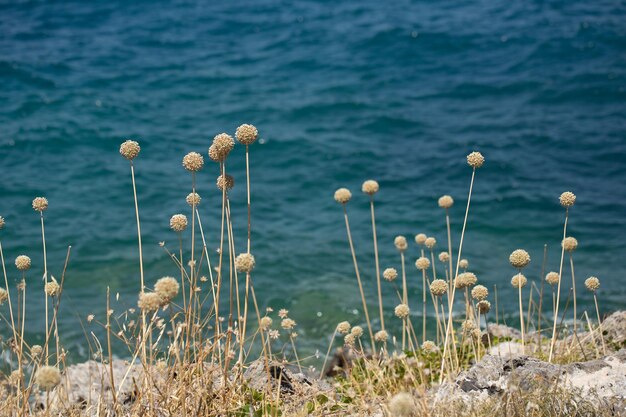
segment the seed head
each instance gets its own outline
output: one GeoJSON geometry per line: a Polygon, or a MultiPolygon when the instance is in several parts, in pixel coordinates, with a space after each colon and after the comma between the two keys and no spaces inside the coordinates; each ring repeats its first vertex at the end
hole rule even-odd
{"type": "Polygon", "coordinates": [[[419,245],[424,245],[427,238],[427,235],[423,233],[420,233],[415,236],[415,242],[419,245]]]}
{"type": "Polygon", "coordinates": [[[459,274],[457,278],[455,280],[455,288],[460,289],[472,286],[476,284],[477,280],[477,278],[475,274],[471,272],[464,272],[460,274],[459,274]]]}
{"type": "Polygon", "coordinates": [[[44,289],[45,293],[50,297],[54,297],[59,295],[61,291],[61,287],[60,286],[55,279],[45,284],[44,289]]]}
{"type": "Polygon", "coordinates": [[[32,206],[35,211],[43,212],[44,211],[48,208],[48,200],[44,197],[36,197],[32,202],[32,206]]]}
{"type": "Polygon", "coordinates": [[[287,318],[288,316],[288,310],[283,308],[279,310],[278,315],[281,319],[287,318]]]}
{"type": "Polygon", "coordinates": [[[200,195],[198,193],[192,192],[186,197],[186,200],[187,204],[193,207],[194,206],[199,206],[201,199],[200,195]]]}
{"type": "Polygon", "coordinates": [[[49,391],[58,385],[61,381],[61,375],[59,369],[55,367],[49,366],[43,366],[38,369],[35,375],[35,382],[39,387],[41,389],[45,391],[49,391]]]}
{"type": "Polygon", "coordinates": [[[521,249],[517,249],[510,254],[509,260],[511,265],[516,268],[521,269],[525,267],[530,263],[531,259],[529,255],[525,250],[521,249]]]}
{"type": "Polygon", "coordinates": [[[223,162],[225,159],[216,146],[212,144],[208,149],[208,152],[209,158],[215,162],[223,162]]]}
{"type": "Polygon", "coordinates": [[[462,324],[462,329],[464,333],[464,334],[468,335],[472,333],[477,327],[475,321],[471,319],[467,319],[469,320],[464,320],[462,324]]]}
{"type": "Polygon", "coordinates": [[[398,417],[413,417],[417,415],[417,409],[414,398],[410,394],[403,392],[401,392],[392,397],[388,405],[389,410],[391,416],[398,417]]]}
{"type": "Polygon", "coordinates": [[[440,208],[448,209],[452,207],[454,203],[454,201],[452,197],[448,195],[443,195],[445,196],[441,196],[438,200],[438,204],[440,208]]]}
{"type": "Polygon", "coordinates": [[[476,286],[472,288],[471,293],[472,298],[479,301],[482,300],[486,299],[489,293],[487,288],[485,286],[481,285],[476,285],[476,286]]]}
{"type": "Polygon", "coordinates": [[[236,257],[235,262],[235,266],[238,272],[249,273],[254,269],[255,265],[255,259],[253,255],[249,253],[241,253],[236,257]]]}
{"type": "Polygon", "coordinates": [[[351,199],[352,195],[350,191],[346,188],[340,188],[336,190],[334,194],[334,198],[337,202],[341,204],[345,204],[351,199]]]}
{"type": "Polygon", "coordinates": [[[408,244],[406,238],[400,235],[395,237],[394,242],[395,247],[401,252],[403,252],[408,248],[408,244]]]}
{"type": "Polygon", "coordinates": [[[371,196],[372,196],[379,191],[379,183],[374,180],[366,180],[362,185],[362,191],[367,194],[371,196]]]}
{"type": "Polygon", "coordinates": [[[0,217],[0,229],[3,229],[5,225],[5,220],[1,215],[0,217]]]}
{"type": "Polygon", "coordinates": [[[338,324],[336,329],[337,331],[338,332],[342,334],[348,334],[350,331],[350,327],[351,329],[350,323],[347,321],[343,321],[338,324]]]}
{"type": "Polygon", "coordinates": [[[254,143],[257,139],[258,135],[258,131],[256,127],[250,124],[241,124],[236,130],[236,137],[239,142],[245,145],[249,145],[254,143]]]}
{"type": "Polygon", "coordinates": [[[489,301],[487,300],[482,300],[477,303],[477,310],[478,310],[480,314],[486,314],[490,311],[491,305],[489,301]]]}
{"type": "Polygon", "coordinates": [[[260,326],[261,330],[268,330],[271,326],[273,321],[270,316],[265,316],[261,318],[260,322],[260,326]]]}
{"type": "Polygon", "coordinates": [[[292,319],[290,318],[286,318],[281,321],[281,327],[284,329],[288,330],[292,329],[296,326],[296,322],[292,319]]]}
{"type": "Polygon", "coordinates": [[[222,133],[215,136],[213,140],[212,147],[214,147],[215,155],[217,156],[217,160],[211,157],[211,152],[209,148],[209,156],[218,162],[223,162],[234,147],[235,143],[232,137],[226,133],[222,133]]]}
{"type": "Polygon", "coordinates": [[[397,278],[398,274],[397,270],[394,268],[388,268],[383,271],[383,278],[388,281],[393,281],[397,278]]]}
{"type": "Polygon", "coordinates": [[[224,187],[225,187],[227,192],[228,191],[234,187],[234,178],[230,175],[226,174],[225,179],[222,175],[218,176],[216,183],[217,187],[220,191],[224,191],[224,187]]]}
{"type": "Polygon", "coordinates": [[[351,334],[358,338],[362,336],[364,331],[362,327],[360,326],[353,326],[351,330],[351,334]]]}
{"type": "Polygon", "coordinates": [[[142,292],[139,296],[138,302],[138,306],[142,311],[146,312],[150,312],[158,310],[163,304],[163,300],[159,294],[155,292],[142,292]]]}
{"type": "Polygon", "coordinates": [[[167,303],[176,297],[179,291],[179,284],[177,280],[172,277],[167,276],[159,279],[155,284],[154,288],[156,293],[167,303]]]}
{"type": "Polygon", "coordinates": [[[24,255],[19,255],[15,260],[15,264],[18,270],[23,271],[30,269],[31,265],[31,260],[28,256],[24,255]]]}
{"type": "Polygon", "coordinates": [[[600,286],[600,282],[598,278],[593,276],[588,278],[587,278],[584,283],[586,288],[590,291],[595,292],[600,286]]]}
{"type": "Polygon", "coordinates": [[[442,296],[447,293],[448,289],[448,285],[445,280],[439,279],[434,279],[430,285],[430,290],[432,295],[437,296],[442,296]]]}
{"type": "Polygon", "coordinates": [[[34,358],[39,357],[43,351],[43,350],[42,346],[38,345],[33,345],[30,350],[31,356],[34,358]]]}
{"type": "Polygon", "coordinates": [[[355,342],[356,342],[356,338],[353,334],[349,333],[350,334],[345,335],[344,340],[344,344],[348,346],[354,346],[355,342]]]}
{"type": "Polygon", "coordinates": [[[181,232],[185,230],[187,226],[188,222],[186,216],[182,214],[176,214],[171,217],[170,221],[170,225],[171,229],[177,232],[181,232]]]}
{"type": "Polygon", "coordinates": [[[572,252],[577,249],[578,243],[577,239],[573,237],[566,237],[562,242],[562,246],[565,251],[572,252]]]}
{"type": "Polygon", "coordinates": [[[394,312],[397,317],[401,319],[404,319],[409,316],[410,310],[408,305],[404,304],[400,304],[395,307],[394,312]]]}
{"type": "Polygon", "coordinates": [[[425,241],[425,246],[430,249],[433,249],[436,244],[436,239],[433,237],[428,237],[425,241]]]}
{"type": "Polygon", "coordinates": [[[132,160],[136,158],[140,151],[140,147],[137,141],[127,140],[121,144],[120,149],[120,154],[128,160],[132,160]]]}
{"type": "Polygon", "coordinates": [[[381,330],[377,332],[374,337],[376,342],[384,342],[388,340],[388,334],[385,330],[381,330]]]}
{"type": "Polygon", "coordinates": [[[522,288],[527,284],[527,280],[525,276],[523,274],[519,273],[512,277],[511,281],[511,285],[516,288],[522,288]]]}
{"type": "Polygon", "coordinates": [[[203,167],[204,163],[204,159],[199,153],[195,152],[191,152],[185,155],[183,159],[182,164],[185,169],[189,171],[194,172],[200,171],[203,167]]]}
{"type": "Polygon", "coordinates": [[[459,267],[462,269],[467,269],[469,264],[467,259],[461,259],[459,262],[459,267]]]}
{"type": "Polygon", "coordinates": [[[425,340],[421,346],[422,350],[428,353],[435,353],[439,351],[439,349],[436,344],[432,341],[428,340],[425,340]]]}
{"type": "Polygon", "coordinates": [[[2,288],[0,288],[0,305],[2,305],[8,298],[8,293],[6,289],[2,288]]]}
{"type": "Polygon", "coordinates": [[[467,161],[470,166],[475,169],[480,168],[483,164],[485,160],[483,156],[480,152],[471,152],[467,157],[467,161]]]}
{"type": "Polygon", "coordinates": [[[559,280],[559,274],[556,272],[552,271],[552,272],[547,273],[545,278],[547,283],[548,282],[550,285],[554,285],[558,284],[559,280]]]}
{"type": "Polygon", "coordinates": [[[441,262],[446,263],[450,260],[450,256],[447,251],[446,253],[445,251],[439,254],[438,257],[441,262]]]}
{"type": "Polygon", "coordinates": [[[430,266],[430,262],[428,258],[424,257],[421,257],[416,260],[415,265],[418,270],[422,270],[423,271],[427,270],[430,266]]]}
{"type": "Polygon", "coordinates": [[[559,198],[560,202],[561,205],[566,208],[573,206],[575,202],[576,198],[575,194],[569,191],[565,191],[567,192],[562,193],[559,198]]]}

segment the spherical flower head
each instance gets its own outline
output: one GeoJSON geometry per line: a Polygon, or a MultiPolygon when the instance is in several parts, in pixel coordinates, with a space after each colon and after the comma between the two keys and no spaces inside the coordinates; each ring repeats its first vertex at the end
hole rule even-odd
{"type": "Polygon", "coordinates": [[[249,145],[253,143],[257,140],[258,136],[258,131],[256,127],[250,124],[241,124],[236,130],[235,136],[239,142],[245,145],[249,145]]]}
{"type": "Polygon", "coordinates": [[[424,242],[426,247],[430,249],[432,249],[435,247],[436,243],[436,239],[433,237],[428,237],[424,242]]]}
{"type": "Polygon", "coordinates": [[[556,272],[553,271],[546,274],[545,280],[546,278],[546,282],[551,285],[557,285],[559,281],[559,274],[556,272]]]}
{"type": "Polygon", "coordinates": [[[439,207],[446,209],[448,209],[452,207],[454,203],[454,201],[452,197],[448,195],[443,195],[438,199],[438,203],[439,207]]]}
{"type": "Polygon", "coordinates": [[[489,301],[487,300],[480,300],[476,305],[477,309],[480,314],[486,314],[490,311],[491,307],[491,305],[489,301]]]}
{"type": "Polygon", "coordinates": [[[0,288],[0,305],[2,305],[8,298],[8,293],[6,289],[2,288],[0,288]]]}
{"type": "Polygon", "coordinates": [[[482,154],[479,152],[474,151],[470,153],[467,157],[467,162],[473,169],[479,168],[483,165],[485,160],[482,154]]]}
{"type": "Polygon", "coordinates": [[[203,156],[196,152],[190,152],[184,156],[182,163],[183,167],[187,170],[193,172],[199,171],[203,168],[204,162],[203,156]]]}
{"type": "Polygon", "coordinates": [[[427,240],[427,235],[423,233],[420,233],[415,236],[415,242],[419,245],[424,245],[426,240],[427,240]]]}
{"type": "Polygon", "coordinates": [[[448,289],[448,285],[445,280],[439,279],[434,279],[430,285],[430,290],[432,295],[440,297],[447,293],[448,289]]]}
{"type": "Polygon", "coordinates": [[[0,217],[0,229],[3,229],[5,225],[5,220],[1,215],[0,217]]]}
{"type": "Polygon", "coordinates": [[[460,289],[461,289],[472,286],[472,285],[476,284],[477,280],[477,278],[475,274],[471,272],[465,272],[458,275],[454,282],[455,286],[455,288],[460,289]]]}
{"type": "Polygon", "coordinates": [[[59,370],[57,367],[49,366],[41,366],[37,371],[35,375],[35,382],[39,387],[41,389],[45,391],[49,391],[56,387],[61,381],[61,375],[59,370]]]}
{"type": "Polygon", "coordinates": [[[154,292],[143,292],[139,294],[138,302],[138,306],[142,311],[147,312],[151,312],[157,310],[163,305],[164,301],[158,293],[154,292]]]}
{"type": "Polygon", "coordinates": [[[288,310],[283,308],[279,310],[278,315],[281,319],[287,318],[288,316],[288,310]]]}
{"type": "Polygon", "coordinates": [[[293,319],[289,318],[286,318],[281,321],[281,327],[284,329],[289,330],[293,329],[296,325],[296,323],[293,319]]]}
{"type": "Polygon", "coordinates": [[[467,269],[469,265],[468,260],[466,259],[461,259],[459,262],[459,267],[463,269],[467,269]]]}
{"type": "Polygon", "coordinates": [[[351,329],[350,323],[347,321],[343,321],[338,324],[336,330],[341,334],[348,334],[350,331],[350,327],[351,329]]]}
{"type": "Polygon", "coordinates": [[[130,161],[137,157],[141,149],[137,141],[127,140],[121,144],[120,149],[120,154],[125,158],[130,161]]]}
{"type": "Polygon", "coordinates": [[[350,191],[346,188],[340,188],[336,190],[334,194],[334,198],[338,203],[342,204],[346,204],[351,199],[352,195],[350,191]]]}
{"type": "Polygon", "coordinates": [[[344,340],[344,344],[347,346],[354,346],[354,345],[356,341],[356,338],[352,333],[345,335],[344,340]]]}
{"type": "Polygon", "coordinates": [[[462,327],[461,325],[464,334],[468,335],[472,333],[472,331],[476,329],[477,327],[475,321],[471,319],[470,319],[462,321],[462,327]]]}
{"type": "Polygon", "coordinates": [[[374,335],[375,341],[380,342],[386,342],[388,339],[388,333],[384,330],[380,330],[374,335]]]}
{"type": "Polygon", "coordinates": [[[54,297],[59,295],[61,291],[61,287],[60,286],[57,282],[53,280],[45,284],[44,289],[45,293],[50,297],[54,297]]]}
{"type": "Polygon", "coordinates": [[[566,237],[562,242],[562,246],[565,251],[572,252],[576,250],[578,245],[578,242],[576,238],[572,237],[566,237]]]}
{"type": "Polygon", "coordinates": [[[429,353],[434,353],[439,352],[439,348],[437,346],[433,341],[427,340],[422,343],[421,348],[424,352],[429,353]]]}
{"type": "Polygon", "coordinates": [[[404,319],[408,317],[410,312],[409,306],[406,304],[400,304],[395,307],[394,312],[397,317],[401,319],[404,319]]]}
{"type": "Polygon", "coordinates": [[[576,198],[575,194],[569,191],[565,191],[567,192],[562,193],[559,198],[561,206],[568,208],[574,205],[576,198]]]}
{"type": "Polygon", "coordinates": [[[255,259],[253,255],[249,253],[241,253],[236,257],[235,262],[235,266],[238,272],[249,273],[254,269],[255,265],[255,259]]]}
{"type": "Polygon", "coordinates": [[[586,288],[590,291],[594,292],[598,290],[600,286],[600,282],[598,278],[593,276],[588,278],[587,278],[584,283],[586,288]]]}
{"type": "Polygon", "coordinates": [[[208,152],[209,158],[215,162],[222,162],[225,160],[225,156],[221,153],[215,145],[211,145],[208,149],[208,152]]]}
{"type": "Polygon", "coordinates": [[[479,301],[482,300],[486,299],[489,293],[487,288],[485,286],[481,285],[477,285],[472,288],[471,293],[472,298],[479,301]]]}
{"type": "Polygon", "coordinates": [[[171,229],[177,232],[181,232],[185,230],[187,226],[188,222],[186,216],[182,214],[176,214],[171,217],[170,221],[170,225],[171,229]]]}
{"type": "Polygon", "coordinates": [[[390,282],[395,280],[398,276],[398,273],[396,269],[394,268],[388,268],[383,271],[383,278],[388,281],[390,282]]]}
{"type": "Polygon", "coordinates": [[[31,355],[33,358],[37,358],[38,357],[42,354],[43,350],[42,346],[40,345],[33,345],[30,350],[31,355]]]}
{"type": "Polygon", "coordinates": [[[155,283],[154,290],[165,302],[169,302],[176,297],[179,291],[179,283],[175,278],[166,276],[161,278],[155,283]]]}
{"type": "Polygon", "coordinates": [[[424,257],[421,257],[416,260],[415,265],[418,270],[422,270],[423,271],[427,270],[430,266],[430,262],[428,258],[424,257]]]}
{"type": "Polygon", "coordinates": [[[447,251],[446,253],[445,251],[443,252],[441,252],[438,256],[438,258],[441,262],[446,263],[450,260],[450,256],[447,251]]]}
{"type": "Polygon", "coordinates": [[[224,191],[224,186],[227,192],[229,190],[234,187],[234,178],[230,175],[226,174],[225,177],[221,175],[217,177],[216,183],[217,187],[220,191],[224,191]]]}
{"type": "Polygon", "coordinates": [[[187,195],[186,200],[187,204],[190,206],[199,206],[201,201],[201,197],[198,193],[192,192],[187,195]]]}
{"type": "Polygon", "coordinates": [[[363,328],[360,326],[353,326],[351,330],[351,334],[358,338],[362,336],[364,332],[363,328]]]}
{"type": "Polygon", "coordinates": [[[417,409],[414,398],[408,393],[403,392],[395,395],[389,402],[388,406],[391,416],[396,417],[413,417],[417,415],[417,409]]]}
{"type": "Polygon", "coordinates": [[[273,322],[273,321],[270,317],[266,316],[265,316],[261,318],[260,323],[260,328],[265,331],[269,329],[271,326],[273,322]]]}
{"type": "Polygon", "coordinates": [[[362,185],[362,191],[367,194],[371,196],[372,196],[379,191],[379,185],[377,181],[373,180],[366,180],[362,185]]]}
{"type": "Polygon", "coordinates": [[[407,239],[403,236],[400,235],[395,237],[394,242],[395,247],[401,252],[404,252],[408,247],[407,239]]]}
{"type": "Polygon", "coordinates": [[[35,211],[43,212],[44,211],[48,208],[48,200],[44,197],[36,197],[32,202],[32,206],[35,211]]]}
{"type": "Polygon", "coordinates": [[[225,160],[228,155],[234,147],[235,143],[232,137],[226,133],[222,133],[215,136],[213,140],[212,146],[214,146],[217,152],[219,161],[221,162],[225,160]]]}
{"type": "Polygon", "coordinates": [[[510,254],[509,260],[511,265],[517,269],[521,269],[525,267],[529,264],[531,260],[530,256],[527,251],[521,249],[517,249],[510,254]]]}
{"type": "Polygon", "coordinates": [[[24,255],[19,255],[15,260],[15,264],[18,270],[23,271],[30,269],[31,265],[31,260],[28,256],[24,255]]]}
{"type": "Polygon", "coordinates": [[[511,281],[511,285],[515,288],[523,288],[527,283],[527,279],[523,274],[519,273],[512,277],[511,281]]]}

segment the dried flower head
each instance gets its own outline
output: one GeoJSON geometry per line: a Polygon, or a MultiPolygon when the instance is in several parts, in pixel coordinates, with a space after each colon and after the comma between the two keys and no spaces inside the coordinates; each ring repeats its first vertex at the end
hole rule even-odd
{"type": "Polygon", "coordinates": [[[379,191],[379,185],[377,181],[373,180],[366,180],[362,185],[362,191],[367,194],[371,196],[373,195],[379,191]]]}
{"type": "Polygon", "coordinates": [[[388,408],[391,416],[398,417],[415,417],[418,413],[416,404],[414,399],[409,393],[401,392],[392,397],[388,404],[388,408]]]}
{"type": "Polygon", "coordinates": [[[1,215],[0,217],[0,229],[3,229],[5,225],[5,220],[1,215]]]}
{"type": "Polygon", "coordinates": [[[195,172],[199,171],[203,168],[204,162],[203,156],[196,152],[190,152],[185,155],[182,161],[182,164],[185,169],[192,172],[195,172]]]}
{"type": "Polygon", "coordinates": [[[424,245],[427,238],[427,235],[423,233],[420,233],[415,236],[415,242],[419,245],[424,245]]]}
{"type": "Polygon", "coordinates": [[[432,249],[435,247],[436,243],[436,239],[433,237],[428,237],[425,241],[425,245],[427,248],[432,249]]]}
{"type": "Polygon", "coordinates": [[[2,288],[0,288],[0,305],[2,305],[8,298],[8,293],[6,289],[2,288]]]}
{"type": "Polygon", "coordinates": [[[142,311],[146,312],[150,312],[158,310],[163,304],[163,300],[159,294],[155,292],[142,292],[139,296],[138,302],[138,306],[142,311]]]}
{"type": "Polygon", "coordinates": [[[254,143],[258,137],[258,132],[257,128],[253,125],[249,124],[241,124],[236,130],[235,136],[239,142],[245,145],[249,145],[254,143]]]}
{"type": "Polygon", "coordinates": [[[224,191],[224,186],[227,192],[229,190],[234,187],[234,178],[230,175],[226,174],[225,178],[221,175],[217,177],[216,183],[217,187],[220,191],[224,191]]]}
{"type": "Polygon", "coordinates": [[[518,249],[513,251],[510,255],[509,260],[511,265],[516,268],[520,269],[526,267],[530,263],[531,259],[527,251],[522,249],[518,249]]]}
{"type": "Polygon", "coordinates": [[[448,289],[448,285],[445,280],[439,279],[434,279],[430,285],[430,291],[432,295],[437,296],[442,296],[447,293],[448,289]]]}
{"type": "Polygon", "coordinates": [[[397,249],[401,252],[404,252],[408,247],[407,239],[403,236],[399,235],[394,238],[394,244],[397,249]]]}
{"type": "Polygon", "coordinates": [[[590,291],[595,292],[600,286],[600,282],[598,278],[593,276],[588,278],[587,278],[584,283],[586,288],[590,291]]]}
{"type": "Polygon", "coordinates": [[[397,317],[401,319],[404,319],[408,317],[410,312],[409,306],[406,304],[400,304],[395,307],[394,312],[397,317]]]}
{"type": "Polygon", "coordinates": [[[347,321],[343,321],[338,324],[336,329],[337,331],[338,332],[342,334],[348,334],[350,331],[350,327],[351,329],[350,323],[347,321]]]}
{"type": "Polygon", "coordinates": [[[41,345],[33,345],[30,350],[31,356],[34,358],[38,357],[42,354],[43,350],[43,349],[41,345]]]}
{"type": "Polygon", "coordinates": [[[31,260],[28,256],[24,255],[19,255],[15,260],[15,264],[18,270],[25,271],[31,268],[31,260]]]}
{"type": "Polygon", "coordinates": [[[554,285],[558,284],[559,280],[559,274],[556,272],[552,271],[552,272],[547,273],[545,278],[547,283],[548,282],[550,285],[554,285]]]}
{"type": "Polygon", "coordinates": [[[461,259],[459,262],[459,267],[462,269],[467,269],[469,265],[468,260],[466,259],[461,259]]]}
{"type": "Polygon", "coordinates": [[[179,291],[179,284],[177,280],[172,277],[167,276],[159,279],[155,284],[154,289],[157,294],[166,302],[170,301],[176,297],[179,291]]]}
{"type": "Polygon", "coordinates": [[[438,258],[441,262],[446,263],[450,260],[450,256],[447,251],[446,253],[445,251],[443,252],[441,252],[438,256],[438,258]]]}
{"type": "Polygon", "coordinates": [[[345,335],[344,340],[344,344],[348,346],[354,346],[354,345],[356,341],[356,338],[352,333],[345,335]]]}
{"type": "Polygon", "coordinates": [[[439,352],[439,348],[437,346],[433,341],[427,340],[422,343],[421,348],[424,352],[430,353],[434,353],[439,352]]]}
{"type": "Polygon", "coordinates": [[[268,330],[271,326],[273,322],[273,321],[270,316],[265,316],[261,318],[260,322],[260,326],[261,330],[268,330]]]}
{"type": "Polygon", "coordinates": [[[334,198],[337,202],[341,204],[345,204],[351,199],[352,195],[350,191],[346,188],[340,188],[336,190],[334,194],[334,198]]]}
{"type": "Polygon", "coordinates": [[[278,315],[281,319],[287,318],[288,316],[288,310],[283,308],[279,310],[278,315]]]}
{"type": "Polygon", "coordinates": [[[526,278],[523,274],[519,273],[512,277],[511,281],[511,285],[516,288],[520,288],[524,287],[527,283],[527,279],[526,278]]]}
{"type": "Polygon", "coordinates": [[[486,299],[489,293],[487,288],[485,286],[481,285],[477,285],[472,288],[471,293],[472,298],[479,301],[482,300],[486,299]]]}
{"type": "Polygon", "coordinates": [[[448,195],[443,195],[438,199],[438,203],[439,207],[443,208],[448,209],[452,207],[454,203],[454,201],[452,197],[448,195]]]}
{"type": "Polygon", "coordinates": [[[44,211],[48,208],[48,200],[44,197],[36,197],[32,202],[32,206],[35,211],[43,212],[44,211]]]}
{"type": "Polygon", "coordinates": [[[397,270],[394,268],[386,268],[383,272],[383,276],[385,280],[390,281],[390,282],[395,280],[397,278],[398,274],[397,270]]]}
{"type": "Polygon", "coordinates": [[[573,237],[566,237],[562,242],[562,246],[565,251],[572,252],[577,249],[578,243],[577,239],[573,237]]]}
{"type": "Polygon", "coordinates": [[[208,148],[208,152],[209,158],[215,162],[223,162],[225,158],[223,159],[222,160],[223,154],[219,152],[218,148],[214,145],[213,144],[208,148]]]}
{"type": "Polygon", "coordinates": [[[54,297],[59,295],[61,291],[61,287],[60,286],[55,279],[45,284],[44,289],[45,293],[50,297],[54,297]]]}
{"type": "Polygon", "coordinates": [[[483,156],[480,152],[471,152],[467,157],[467,161],[470,166],[475,169],[480,168],[483,164],[485,160],[483,156]]]}
{"type": "Polygon", "coordinates": [[[249,273],[254,269],[255,265],[255,259],[253,255],[249,253],[241,253],[236,257],[235,262],[235,266],[238,272],[249,273]]]}
{"type": "Polygon", "coordinates": [[[59,370],[57,367],[47,366],[41,366],[37,371],[35,375],[35,382],[39,387],[41,389],[45,391],[49,391],[56,387],[61,381],[61,375],[59,370]]]}
{"type": "Polygon", "coordinates": [[[296,325],[296,323],[293,319],[289,318],[284,318],[281,322],[281,327],[284,329],[289,330],[293,329],[296,325]]]}
{"type": "Polygon", "coordinates": [[[360,326],[353,326],[351,330],[351,334],[358,338],[362,336],[364,332],[363,328],[360,326]]]}
{"type": "Polygon", "coordinates": [[[471,319],[467,319],[462,322],[462,326],[463,333],[467,335],[471,334],[471,332],[477,328],[475,321],[471,319]]]}
{"type": "Polygon", "coordinates": [[[472,286],[476,284],[477,280],[477,278],[475,274],[471,272],[464,272],[460,274],[459,274],[455,280],[454,282],[456,289],[460,289],[472,286]]]}
{"type": "Polygon", "coordinates": [[[140,151],[140,147],[137,141],[127,140],[121,144],[120,149],[120,154],[128,160],[132,160],[137,157],[140,151]]]}
{"type": "Polygon", "coordinates": [[[224,161],[230,152],[234,147],[235,143],[232,137],[226,133],[222,133],[215,136],[213,140],[212,146],[214,146],[217,153],[219,163],[220,162],[224,161]]]}
{"type": "Polygon", "coordinates": [[[490,310],[491,309],[491,305],[489,301],[487,300],[480,300],[476,305],[476,307],[479,313],[482,314],[487,314],[490,310]]]}
{"type": "Polygon", "coordinates": [[[195,192],[194,192],[187,194],[186,201],[189,206],[197,206],[201,203],[201,198],[199,194],[195,192]]]}
{"type": "Polygon", "coordinates": [[[430,262],[428,258],[424,257],[421,257],[416,260],[415,265],[418,270],[422,270],[423,271],[427,270],[430,266],[430,262]]]}
{"type": "Polygon", "coordinates": [[[386,342],[388,339],[388,333],[384,330],[380,330],[374,335],[375,341],[380,342],[386,342]]]}
{"type": "Polygon", "coordinates": [[[573,206],[575,202],[576,198],[575,194],[569,191],[566,191],[561,194],[559,199],[562,206],[566,208],[573,206]]]}
{"type": "Polygon", "coordinates": [[[182,214],[176,214],[171,217],[170,221],[170,225],[171,229],[177,232],[181,232],[185,230],[187,226],[188,222],[186,216],[182,214]]]}

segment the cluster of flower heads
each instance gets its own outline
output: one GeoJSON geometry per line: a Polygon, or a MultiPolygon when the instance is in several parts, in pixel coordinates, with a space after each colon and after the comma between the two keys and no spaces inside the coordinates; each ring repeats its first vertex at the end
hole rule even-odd
{"type": "Polygon", "coordinates": [[[145,312],[151,312],[156,311],[160,308],[164,307],[171,303],[174,298],[178,295],[179,289],[179,283],[175,278],[169,277],[163,277],[156,281],[153,292],[141,292],[138,301],[138,307],[145,312]]]}

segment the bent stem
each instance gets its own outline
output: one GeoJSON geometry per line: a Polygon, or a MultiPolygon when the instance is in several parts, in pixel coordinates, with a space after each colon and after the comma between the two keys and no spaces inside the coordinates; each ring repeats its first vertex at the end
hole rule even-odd
{"type": "MultiPolygon", "coordinates": [[[[564,248],[562,244],[562,250],[559,271],[559,279],[557,287],[557,291],[555,307],[554,311],[553,328],[548,359],[548,362],[552,362],[553,353],[556,341],[557,324],[559,308],[560,297],[563,266],[564,256],[564,248]]],[[[566,208],[565,218],[563,232],[563,240],[565,239],[566,235],[568,219],[568,213],[569,209],[566,208]]]]}
{"type": "MultiPolygon", "coordinates": [[[[45,235],[44,220],[43,211],[41,211],[40,214],[41,225],[42,237],[43,250],[44,270],[44,288],[48,281],[47,263],[46,242],[45,235]]],[[[44,290],[45,306],[45,315],[46,331],[49,326],[48,301],[48,297],[44,290]]],[[[46,358],[46,365],[49,365],[49,348],[46,344],[45,352],[46,358]]],[[[57,354],[58,357],[58,351],[57,354]]]]}

